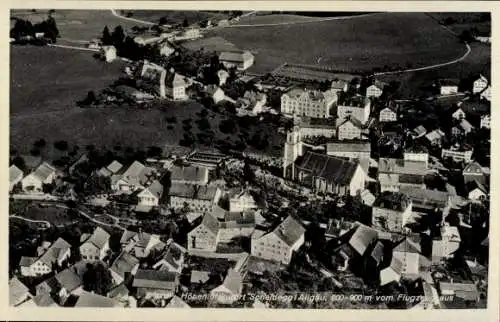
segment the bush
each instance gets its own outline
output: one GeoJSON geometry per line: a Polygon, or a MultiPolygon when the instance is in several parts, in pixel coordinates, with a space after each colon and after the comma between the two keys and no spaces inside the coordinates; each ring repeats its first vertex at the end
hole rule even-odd
{"type": "Polygon", "coordinates": [[[58,150],[63,151],[67,151],[68,147],[68,143],[66,141],[62,140],[58,141],[57,140],[54,144],[54,147],[58,150]]]}
{"type": "Polygon", "coordinates": [[[220,131],[225,134],[234,134],[236,131],[236,124],[234,120],[231,119],[221,120],[219,127],[220,131]]]}

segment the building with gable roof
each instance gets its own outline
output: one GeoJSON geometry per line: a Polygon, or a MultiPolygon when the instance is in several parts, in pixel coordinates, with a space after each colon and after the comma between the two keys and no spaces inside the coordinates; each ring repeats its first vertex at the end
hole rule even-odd
{"type": "Polygon", "coordinates": [[[97,308],[101,307],[103,308],[120,307],[124,307],[123,304],[111,298],[96,294],[84,291],[79,297],[75,304],[75,308],[97,308]]]}
{"type": "Polygon", "coordinates": [[[148,187],[143,190],[137,195],[138,199],[139,205],[144,206],[148,206],[155,207],[159,206],[160,201],[163,195],[163,186],[158,180],[154,180],[148,187]]]}
{"type": "Polygon", "coordinates": [[[386,86],[386,84],[382,82],[378,81],[374,81],[371,85],[366,88],[366,97],[373,97],[377,98],[381,96],[386,86]]]}
{"type": "Polygon", "coordinates": [[[296,88],[284,93],[281,97],[281,113],[293,116],[303,116],[317,118],[326,118],[330,117],[330,110],[334,103],[337,102],[338,97],[335,91],[331,90],[323,92],[296,88]]]}
{"type": "Polygon", "coordinates": [[[64,263],[68,260],[71,254],[71,245],[62,238],[58,238],[40,257],[34,259],[29,265],[25,265],[21,262],[21,274],[24,276],[40,276],[48,274],[53,271],[55,266],[62,267],[64,263]]]}
{"type": "Polygon", "coordinates": [[[241,212],[247,210],[251,210],[256,209],[259,207],[258,206],[255,199],[250,193],[247,189],[243,189],[243,190],[237,193],[230,198],[229,203],[230,201],[229,210],[231,212],[241,212]]]}
{"type": "Polygon", "coordinates": [[[169,169],[170,173],[170,181],[174,184],[189,184],[204,185],[208,184],[209,180],[209,172],[208,168],[201,166],[180,166],[174,165],[169,169]]]}
{"type": "Polygon", "coordinates": [[[163,270],[159,270],[139,269],[134,278],[132,286],[137,289],[137,295],[138,299],[142,299],[156,301],[160,301],[169,299],[173,297],[179,284],[179,275],[176,273],[163,270]]]}
{"type": "Polygon", "coordinates": [[[371,108],[371,103],[369,99],[365,97],[361,96],[356,96],[347,98],[342,101],[338,102],[337,111],[337,119],[344,119],[349,116],[359,120],[361,124],[365,124],[369,120],[371,108]]]}
{"type": "Polygon", "coordinates": [[[211,212],[220,199],[222,194],[221,190],[217,187],[213,186],[201,186],[190,184],[172,184],[169,191],[169,203],[171,208],[176,209],[182,209],[187,206],[191,211],[198,212],[211,212]]]}
{"type": "Polygon", "coordinates": [[[9,168],[9,192],[11,192],[13,190],[14,186],[18,184],[23,179],[23,175],[24,175],[23,171],[18,168],[17,166],[13,165],[12,164],[9,168]]]}
{"type": "Polygon", "coordinates": [[[103,167],[98,171],[98,173],[99,175],[107,177],[111,177],[113,175],[118,173],[123,167],[123,165],[119,162],[115,160],[108,165],[109,166],[103,167]]]}
{"type": "Polygon", "coordinates": [[[384,108],[380,111],[379,117],[379,121],[382,122],[394,122],[398,120],[398,109],[396,105],[394,104],[390,104],[384,108]]]}
{"type": "Polygon", "coordinates": [[[148,167],[137,161],[134,161],[123,173],[112,175],[111,180],[111,186],[112,190],[116,192],[127,193],[131,193],[138,190],[143,189],[147,186],[154,174],[154,170],[152,168],[148,167]]]}
{"type": "Polygon", "coordinates": [[[237,70],[243,71],[249,68],[253,65],[255,60],[254,56],[251,52],[247,51],[224,51],[219,54],[219,61],[227,68],[237,67],[237,70]]]}
{"type": "Polygon", "coordinates": [[[13,278],[9,280],[9,305],[12,306],[18,306],[31,298],[31,295],[29,290],[27,286],[22,283],[17,277],[13,277],[13,278]]]}
{"type": "Polygon", "coordinates": [[[195,228],[188,233],[188,250],[195,249],[211,251],[215,251],[217,246],[218,241],[218,237],[219,225],[218,221],[211,213],[206,213],[203,218],[201,223],[195,228]]]}
{"type": "Polygon", "coordinates": [[[115,260],[109,269],[115,285],[119,285],[119,284],[123,283],[129,274],[132,276],[136,273],[139,267],[139,259],[138,259],[132,255],[125,251],[122,251],[119,255],[115,260]]]}
{"type": "Polygon", "coordinates": [[[251,240],[251,254],[254,256],[265,259],[278,261],[284,264],[288,264],[292,258],[293,252],[298,250],[304,244],[304,235],[305,229],[297,220],[290,216],[289,215],[286,219],[270,232],[262,234],[262,231],[255,231],[251,240]]]}
{"type": "Polygon", "coordinates": [[[352,116],[348,116],[346,117],[337,119],[336,125],[337,129],[337,140],[350,140],[363,139],[363,134],[365,134],[364,128],[363,124],[359,120],[352,116]]]}
{"type": "Polygon", "coordinates": [[[468,164],[465,167],[462,172],[464,179],[465,184],[469,183],[467,182],[477,181],[482,184],[486,183],[487,179],[482,166],[477,162],[473,161],[468,164]]]}
{"type": "Polygon", "coordinates": [[[145,233],[140,228],[138,232],[129,231],[129,230],[124,231],[121,237],[120,242],[123,250],[134,255],[135,257],[140,258],[145,258],[149,256],[152,251],[161,252],[165,247],[165,243],[163,243],[158,235],[145,233]]]}
{"type": "Polygon", "coordinates": [[[59,300],[59,304],[63,305],[70,296],[73,295],[79,296],[83,291],[83,281],[81,276],[77,273],[73,267],[70,267],[51,277],[36,286],[36,291],[37,295],[44,294],[56,294],[59,300]]]}
{"type": "Polygon", "coordinates": [[[375,201],[372,208],[372,226],[381,229],[392,232],[403,232],[404,228],[411,216],[412,212],[412,200],[406,195],[399,192],[385,191],[380,194],[375,201]]]}
{"type": "Polygon", "coordinates": [[[109,248],[109,242],[110,234],[101,228],[97,227],[89,238],[83,241],[83,242],[80,246],[80,253],[83,259],[91,261],[95,261],[104,259],[107,255],[109,248]]]}
{"type": "Polygon", "coordinates": [[[153,269],[158,270],[168,270],[166,271],[181,273],[184,266],[184,262],[187,252],[185,248],[171,240],[167,247],[160,259],[153,265],[153,269]]]}
{"type": "Polygon", "coordinates": [[[472,88],[472,93],[475,94],[483,92],[487,87],[488,87],[489,83],[488,79],[482,75],[481,76],[480,74],[478,78],[474,80],[472,88]]]}
{"type": "Polygon", "coordinates": [[[22,188],[24,192],[31,193],[39,193],[43,192],[43,184],[52,184],[56,176],[56,169],[44,161],[41,165],[36,168],[36,170],[27,175],[24,179],[21,180],[22,188]]]}
{"type": "Polygon", "coordinates": [[[218,303],[225,304],[231,304],[240,299],[242,293],[243,287],[243,278],[240,273],[235,270],[229,269],[225,278],[222,284],[215,288],[210,291],[211,297],[215,298],[218,303]]]}

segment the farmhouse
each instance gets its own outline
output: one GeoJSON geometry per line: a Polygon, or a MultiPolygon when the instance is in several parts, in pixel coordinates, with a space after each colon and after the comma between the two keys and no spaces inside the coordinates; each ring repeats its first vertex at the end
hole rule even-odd
{"type": "Polygon", "coordinates": [[[398,111],[396,106],[392,105],[388,105],[388,106],[384,108],[380,111],[379,120],[381,122],[393,122],[397,121],[398,117],[398,111]]]}
{"type": "Polygon", "coordinates": [[[43,192],[43,186],[47,184],[52,184],[56,176],[56,169],[50,165],[48,163],[44,162],[34,171],[29,174],[21,181],[22,187],[24,192],[31,193],[36,192],[38,193],[43,192]]]}
{"type": "Polygon", "coordinates": [[[308,90],[293,89],[281,95],[281,113],[293,116],[303,116],[319,118],[328,118],[330,115],[330,109],[337,100],[337,94],[331,90],[324,92],[308,90]]]}
{"type": "Polygon", "coordinates": [[[138,259],[127,252],[123,251],[115,260],[109,269],[115,285],[119,285],[126,279],[129,274],[133,276],[136,273],[139,266],[139,259],[138,259]]]}
{"type": "Polygon", "coordinates": [[[154,251],[161,251],[165,246],[158,235],[146,233],[139,229],[139,232],[135,232],[126,230],[122,235],[120,241],[123,250],[127,252],[132,254],[139,259],[146,258],[154,251]]]}
{"type": "Polygon", "coordinates": [[[11,192],[16,185],[22,180],[23,176],[23,171],[18,168],[17,166],[13,165],[12,164],[9,168],[9,181],[10,179],[9,188],[9,192],[11,192]]]}
{"type": "Polygon", "coordinates": [[[171,71],[167,76],[165,80],[165,91],[167,96],[171,98],[175,101],[183,101],[189,99],[186,93],[186,89],[188,84],[185,77],[175,72],[171,71]]]}
{"type": "Polygon", "coordinates": [[[163,185],[157,180],[155,180],[146,188],[140,192],[137,196],[139,201],[139,205],[143,206],[156,207],[158,206],[162,197],[163,193],[163,185]]]}
{"type": "Polygon", "coordinates": [[[193,211],[198,212],[209,212],[213,211],[213,207],[218,203],[222,193],[219,188],[211,186],[200,186],[188,184],[172,184],[169,192],[170,200],[170,206],[175,209],[181,209],[187,207],[193,211]]]}
{"type": "Polygon", "coordinates": [[[220,53],[219,57],[219,61],[227,68],[235,67],[239,70],[242,71],[246,70],[251,67],[254,63],[254,55],[248,51],[225,51],[220,53]]]}
{"type": "Polygon", "coordinates": [[[367,122],[370,116],[371,103],[369,99],[365,97],[361,96],[352,96],[354,97],[347,98],[343,100],[338,102],[337,111],[337,117],[340,119],[344,119],[349,116],[358,119],[363,125],[367,122]]]}
{"type": "Polygon", "coordinates": [[[24,276],[38,276],[45,275],[53,271],[55,267],[61,268],[65,262],[69,259],[71,252],[71,245],[61,238],[58,238],[54,243],[50,245],[42,255],[37,259],[35,258],[27,265],[26,261],[29,261],[28,258],[24,257],[25,264],[22,259],[20,264],[21,268],[21,274],[24,276]]]}
{"type": "Polygon", "coordinates": [[[209,251],[215,251],[217,246],[218,240],[218,236],[219,224],[217,219],[210,213],[206,213],[204,216],[202,221],[199,226],[198,226],[188,233],[188,250],[199,249],[209,251]]]}
{"type": "Polygon", "coordinates": [[[373,205],[372,212],[372,227],[379,228],[392,232],[403,232],[405,226],[412,213],[412,201],[408,196],[402,193],[396,192],[385,191],[378,196],[373,205]]]}
{"type": "Polygon", "coordinates": [[[140,189],[144,189],[147,184],[150,180],[153,175],[153,169],[148,167],[137,161],[134,161],[124,172],[120,174],[116,174],[111,177],[111,189],[116,192],[127,193],[131,193],[140,189]]]}
{"type": "Polygon", "coordinates": [[[82,279],[72,267],[70,267],[61,272],[56,275],[49,278],[36,286],[36,295],[45,294],[56,294],[59,299],[59,303],[61,304],[65,303],[68,298],[72,295],[79,296],[83,291],[83,283],[82,279]]]}
{"type": "Polygon", "coordinates": [[[351,140],[362,139],[365,131],[362,123],[357,119],[349,115],[343,119],[337,119],[337,140],[351,140]]]}
{"type": "Polygon", "coordinates": [[[178,274],[164,270],[159,271],[144,269],[139,269],[134,278],[132,286],[137,289],[137,297],[140,299],[144,299],[158,301],[166,300],[174,296],[179,283],[179,278],[178,274]]]}
{"type": "Polygon", "coordinates": [[[458,92],[458,81],[453,79],[441,79],[437,81],[437,85],[439,90],[439,94],[444,96],[445,95],[450,95],[457,94],[458,92]]]}
{"type": "Polygon", "coordinates": [[[101,260],[105,258],[109,249],[109,242],[110,234],[99,227],[94,230],[93,234],[86,238],[87,236],[82,235],[83,242],[80,248],[80,253],[82,258],[86,260],[93,261],[101,260]]]}
{"type": "Polygon", "coordinates": [[[478,75],[480,76],[473,82],[472,93],[475,94],[483,92],[487,87],[488,87],[489,83],[488,79],[482,75],[478,75]]]}
{"type": "Polygon", "coordinates": [[[304,234],[305,230],[297,220],[290,216],[288,216],[283,222],[278,225],[275,229],[268,233],[259,230],[254,232],[251,241],[251,254],[256,257],[280,262],[287,265],[290,262],[293,252],[298,250],[304,242],[304,234]]]}
{"type": "Polygon", "coordinates": [[[370,97],[369,98],[373,97],[377,98],[381,96],[383,92],[386,85],[385,83],[378,81],[374,81],[371,85],[366,88],[366,97],[370,97]]]}

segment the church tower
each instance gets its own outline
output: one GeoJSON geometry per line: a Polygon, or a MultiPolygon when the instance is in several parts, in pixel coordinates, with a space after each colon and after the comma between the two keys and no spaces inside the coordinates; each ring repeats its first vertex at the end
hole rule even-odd
{"type": "Polygon", "coordinates": [[[294,125],[292,131],[288,132],[284,148],[283,165],[283,175],[285,179],[295,180],[295,169],[294,164],[297,158],[303,154],[303,148],[301,140],[300,129],[298,125],[294,125]]]}

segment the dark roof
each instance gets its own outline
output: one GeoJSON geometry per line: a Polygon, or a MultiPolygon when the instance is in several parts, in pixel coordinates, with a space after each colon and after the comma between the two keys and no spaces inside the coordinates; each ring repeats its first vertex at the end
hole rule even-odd
{"type": "Polygon", "coordinates": [[[354,228],[348,243],[359,255],[363,256],[367,249],[373,242],[377,240],[378,236],[378,232],[374,229],[363,224],[359,224],[356,228],[354,228]]]}
{"type": "Polygon", "coordinates": [[[438,81],[438,85],[441,86],[458,86],[459,82],[460,81],[456,79],[446,78],[444,79],[439,79],[438,81]]]}
{"type": "Polygon", "coordinates": [[[219,229],[219,225],[218,220],[209,213],[206,213],[203,218],[201,225],[203,225],[208,229],[215,234],[217,234],[219,229]]]}
{"type": "Polygon", "coordinates": [[[382,262],[384,253],[384,246],[381,241],[377,241],[370,255],[371,258],[373,259],[379,264],[382,262]]]}
{"type": "Polygon", "coordinates": [[[283,222],[274,229],[274,234],[288,245],[291,246],[304,234],[305,230],[304,228],[297,220],[290,216],[288,216],[283,222]]]}
{"type": "Polygon", "coordinates": [[[314,176],[320,177],[337,184],[349,184],[359,164],[356,162],[349,161],[345,159],[307,151],[304,155],[296,161],[296,166],[303,170],[312,172],[314,176]]]}
{"type": "Polygon", "coordinates": [[[409,238],[406,237],[400,241],[393,249],[393,252],[397,252],[416,253],[420,253],[420,245],[409,239],[409,238]]]}
{"type": "Polygon", "coordinates": [[[331,151],[334,152],[367,152],[371,152],[371,147],[369,142],[330,142],[332,143],[327,143],[327,153],[331,151]]]}
{"type": "Polygon", "coordinates": [[[130,273],[133,269],[135,266],[139,264],[139,260],[130,254],[126,252],[122,252],[116,259],[112,265],[110,269],[120,276],[123,277],[125,276],[125,273],[130,273]]]}
{"type": "Polygon", "coordinates": [[[399,183],[414,184],[423,184],[424,182],[424,177],[423,175],[413,174],[399,174],[399,183]]]}
{"type": "Polygon", "coordinates": [[[411,201],[409,197],[404,193],[388,191],[384,191],[378,196],[373,205],[375,207],[383,208],[388,209],[399,211],[403,211],[407,208],[411,201]]]}
{"type": "Polygon", "coordinates": [[[169,290],[175,290],[178,283],[178,274],[164,270],[157,271],[155,270],[139,269],[136,274],[133,283],[133,287],[142,288],[164,289],[169,290]]]}

